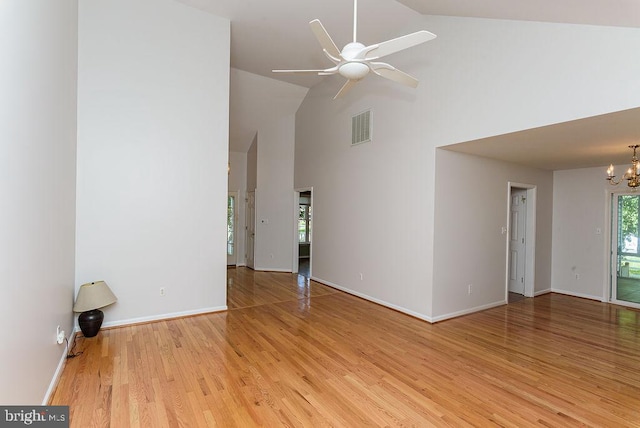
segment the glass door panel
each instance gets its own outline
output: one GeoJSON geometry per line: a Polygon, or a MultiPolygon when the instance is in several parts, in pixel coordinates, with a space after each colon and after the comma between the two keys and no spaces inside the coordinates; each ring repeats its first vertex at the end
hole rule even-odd
{"type": "Polygon", "coordinates": [[[616,232],[614,236],[616,240],[615,275],[612,275],[612,300],[640,304],[640,249],[638,245],[640,209],[640,195],[632,194],[615,195],[616,205],[616,232]]]}

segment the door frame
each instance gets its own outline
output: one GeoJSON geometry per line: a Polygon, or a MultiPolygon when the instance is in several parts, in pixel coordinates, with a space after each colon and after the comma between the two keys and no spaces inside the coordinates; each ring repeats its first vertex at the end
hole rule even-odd
{"type": "Polygon", "coordinates": [[[255,206],[256,195],[257,189],[256,190],[248,191],[247,196],[245,200],[246,204],[245,211],[245,262],[247,267],[254,269],[255,267],[255,225],[256,227],[255,214],[256,211],[255,206]],[[249,251],[251,251],[252,256],[250,260],[248,257],[249,251]],[[250,201],[253,197],[253,205],[252,207],[250,201]]]}
{"type": "MultiPolygon", "coordinates": [[[[294,222],[293,226],[294,230],[293,239],[293,248],[292,273],[299,273],[299,259],[298,214],[300,199],[300,193],[305,192],[311,192],[311,207],[315,206],[313,200],[314,196],[313,187],[304,187],[302,188],[295,188],[293,196],[294,198],[294,222]]],[[[313,239],[310,244],[309,253],[309,277],[312,273],[312,269],[313,239]]]]}
{"type": "Polygon", "coordinates": [[[510,262],[509,239],[510,233],[509,229],[511,222],[511,196],[513,188],[521,189],[525,189],[528,204],[526,204],[525,233],[526,238],[525,245],[525,269],[524,282],[525,280],[524,293],[524,297],[534,297],[535,293],[535,261],[536,239],[536,217],[537,195],[537,186],[533,184],[520,183],[509,181],[507,189],[507,201],[506,205],[507,215],[507,226],[502,228],[505,236],[506,256],[505,279],[505,301],[508,302],[509,290],[509,272],[510,262]]]}
{"type": "Polygon", "coordinates": [[[233,227],[234,241],[233,245],[234,249],[234,253],[231,257],[227,254],[227,266],[238,266],[239,245],[238,244],[239,232],[238,228],[239,212],[239,191],[228,191],[228,197],[234,197],[233,227]],[[230,257],[233,259],[233,263],[229,263],[230,257]]]}
{"type": "Polygon", "coordinates": [[[609,246],[608,250],[609,254],[608,278],[603,295],[605,299],[604,301],[622,306],[640,309],[640,304],[632,302],[617,299],[617,289],[614,291],[614,285],[617,287],[617,261],[618,215],[618,200],[619,196],[627,195],[640,196],[637,192],[635,194],[632,190],[620,189],[616,191],[609,191],[610,195],[608,199],[609,208],[608,212],[610,217],[609,221],[610,225],[608,238],[609,246]]]}

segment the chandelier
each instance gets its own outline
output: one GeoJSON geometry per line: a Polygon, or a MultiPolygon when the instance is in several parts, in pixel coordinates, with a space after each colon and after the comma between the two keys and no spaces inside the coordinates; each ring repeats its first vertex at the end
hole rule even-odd
{"type": "Polygon", "coordinates": [[[615,181],[614,169],[613,165],[610,165],[607,170],[607,179],[611,185],[617,185],[623,180],[621,179],[627,180],[627,185],[635,190],[636,188],[640,186],[640,163],[636,155],[636,150],[640,145],[630,145],[629,148],[633,149],[633,156],[631,162],[631,166],[625,173],[622,178],[617,181],[615,181]]]}

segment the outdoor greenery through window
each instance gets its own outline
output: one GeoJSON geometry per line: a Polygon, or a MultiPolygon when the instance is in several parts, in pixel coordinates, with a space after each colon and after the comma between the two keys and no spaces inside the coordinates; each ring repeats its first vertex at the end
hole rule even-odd
{"type": "Polygon", "coordinates": [[[231,256],[234,255],[235,228],[235,224],[234,220],[235,216],[235,197],[230,195],[228,196],[227,219],[227,255],[231,256]]]}
{"type": "Polygon", "coordinates": [[[638,247],[639,201],[640,197],[636,195],[621,195],[619,198],[618,214],[619,222],[618,234],[619,253],[638,255],[638,247]]]}
{"type": "Polygon", "coordinates": [[[307,243],[311,242],[311,206],[300,204],[299,207],[299,216],[298,223],[299,239],[298,237],[300,243],[307,243]]]}

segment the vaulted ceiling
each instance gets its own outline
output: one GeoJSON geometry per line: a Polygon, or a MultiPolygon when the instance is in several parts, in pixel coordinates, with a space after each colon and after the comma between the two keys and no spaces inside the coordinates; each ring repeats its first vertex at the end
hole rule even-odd
{"type": "MultiPolygon", "coordinates": [[[[231,67],[255,74],[307,87],[315,85],[323,77],[280,74],[272,74],[271,69],[309,69],[324,68],[331,65],[324,56],[308,24],[312,19],[320,19],[339,47],[352,40],[353,4],[350,0],[303,1],[299,0],[177,0],[183,3],[229,19],[231,23],[231,67]]],[[[422,15],[439,15],[611,26],[640,27],[640,2],[636,0],[486,0],[481,2],[472,0],[360,0],[358,7],[358,40],[366,44],[382,41],[405,34],[409,30],[424,29],[417,25],[422,15]]],[[[450,148],[456,150],[547,169],[564,169],[602,165],[609,162],[626,163],[629,159],[629,150],[626,146],[640,139],[640,109],[622,112],[461,144],[450,148]]],[[[231,120],[249,126],[251,120],[231,120]]],[[[240,89],[231,86],[231,94],[240,89]]]]}

